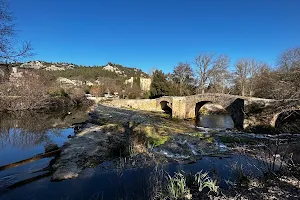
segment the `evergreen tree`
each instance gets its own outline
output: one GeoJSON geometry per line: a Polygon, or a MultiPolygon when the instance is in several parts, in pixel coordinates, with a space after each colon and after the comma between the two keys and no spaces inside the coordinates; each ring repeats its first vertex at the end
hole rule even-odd
{"type": "Polygon", "coordinates": [[[150,98],[157,98],[163,96],[168,96],[173,94],[172,91],[171,83],[168,81],[166,75],[160,70],[156,70],[155,72],[154,70],[152,77],[152,81],[150,89],[150,98]]]}

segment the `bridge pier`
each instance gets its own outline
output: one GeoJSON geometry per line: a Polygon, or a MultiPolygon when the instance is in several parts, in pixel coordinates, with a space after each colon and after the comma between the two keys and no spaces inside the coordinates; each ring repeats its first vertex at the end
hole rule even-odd
{"type": "Polygon", "coordinates": [[[174,118],[178,118],[185,119],[187,117],[186,114],[186,104],[185,97],[174,97],[172,103],[172,117],[174,118]]]}

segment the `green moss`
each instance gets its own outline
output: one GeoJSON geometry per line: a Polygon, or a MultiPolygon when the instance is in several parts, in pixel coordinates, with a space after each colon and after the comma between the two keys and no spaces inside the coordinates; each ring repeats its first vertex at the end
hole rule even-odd
{"type": "Polygon", "coordinates": [[[205,137],[203,133],[199,132],[192,134],[192,136],[198,137],[202,139],[205,137]]]}
{"type": "Polygon", "coordinates": [[[209,137],[204,140],[207,141],[209,143],[213,143],[214,142],[214,138],[213,137],[209,137]]]}
{"type": "Polygon", "coordinates": [[[163,144],[167,141],[169,140],[169,136],[158,136],[158,135],[154,137],[148,137],[149,144],[152,146],[156,146],[155,147],[159,146],[163,144]]]}

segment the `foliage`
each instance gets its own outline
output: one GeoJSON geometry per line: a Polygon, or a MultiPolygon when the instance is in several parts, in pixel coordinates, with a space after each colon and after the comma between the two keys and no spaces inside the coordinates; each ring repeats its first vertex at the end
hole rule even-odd
{"type": "Polygon", "coordinates": [[[166,75],[160,70],[156,70],[155,72],[154,70],[152,77],[152,81],[150,89],[150,98],[155,98],[163,96],[168,96],[173,94],[172,88],[170,83],[167,79],[166,75]]]}
{"type": "Polygon", "coordinates": [[[174,68],[173,72],[172,77],[173,82],[179,86],[179,96],[181,96],[188,95],[192,93],[192,86],[194,79],[193,71],[190,65],[190,64],[181,62],[174,68]]]}

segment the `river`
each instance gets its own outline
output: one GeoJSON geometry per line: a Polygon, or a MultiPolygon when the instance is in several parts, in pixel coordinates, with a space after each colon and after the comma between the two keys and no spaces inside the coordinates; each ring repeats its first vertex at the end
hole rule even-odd
{"type": "Polygon", "coordinates": [[[222,129],[230,128],[234,128],[234,124],[232,119],[230,115],[226,114],[215,114],[213,115],[200,115],[198,119],[196,121],[196,125],[200,127],[211,128],[224,128],[222,129]]]}
{"type": "MultiPolygon", "coordinates": [[[[42,169],[48,166],[51,158],[47,158],[38,161],[0,172],[0,199],[6,200],[23,199],[110,199],[148,199],[152,196],[150,188],[155,167],[151,167],[127,169],[121,173],[117,170],[105,170],[100,166],[93,168],[86,169],[80,177],[75,179],[58,182],[51,182],[48,171],[38,172],[42,169]]],[[[85,121],[87,116],[86,110],[75,110],[68,114],[69,111],[61,111],[57,113],[32,113],[28,112],[24,113],[2,114],[0,132],[0,166],[27,158],[44,152],[44,146],[48,143],[54,143],[60,146],[74,134],[74,130],[72,124],[85,121]]],[[[235,175],[235,171],[232,170],[233,163],[255,163],[254,159],[248,157],[238,156],[233,156],[226,158],[220,159],[216,157],[204,157],[196,162],[191,164],[182,164],[178,163],[168,164],[162,168],[170,174],[182,170],[195,173],[201,170],[209,171],[211,176],[218,174],[222,181],[219,183],[221,187],[226,187],[225,180],[231,180],[235,175]]],[[[227,115],[210,115],[201,117],[197,125],[200,126],[214,128],[233,128],[231,117],[227,115]]],[[[243,165],[250,168],[249,173],[257,174],[261,173],[251,166],[243,165]]],[[[109,161],[100,164],[103,165],[110,165],[109,161]]]]}

